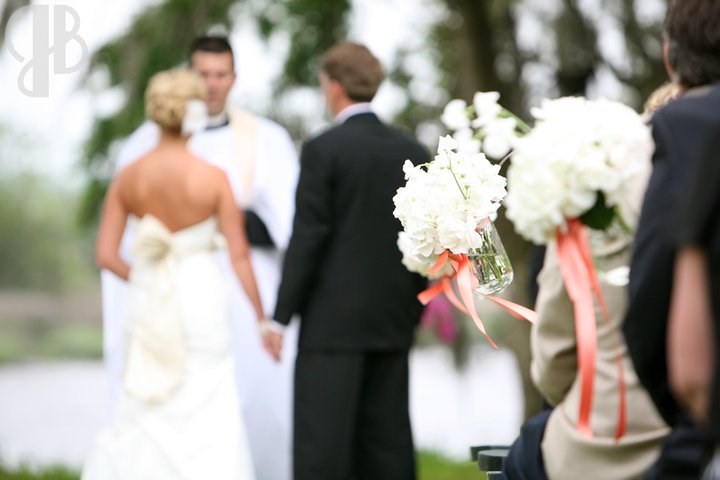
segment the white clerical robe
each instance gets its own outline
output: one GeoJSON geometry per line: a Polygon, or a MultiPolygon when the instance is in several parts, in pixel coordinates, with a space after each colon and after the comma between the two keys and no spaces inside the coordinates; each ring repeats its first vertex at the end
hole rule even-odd
{"type": "MultiPolygon", "coordinates": [[[[247,114],[237,113],[230,118],[243,118],[242,128],[252,128],[256,144],[250,148],[238,144],[238,131],[230,126],[218,127],[194,134],[189,143],[190,151],[226,172],[239,208],[253,210],[264,222],[276,248],[251,247],[251,259],[263,306],[266,312],[273,313],[282,270],[282,256],[290,239],[294,209],[294,198],[299,168],[296,150],[286,130],[267,119],[254,117],[248,122],[247,114]],[[255,152],[255,160],[248,165],[237,158],[243,152],[255,152]],[[252,175],[252,182],[242,176],[248,172],[252,175]]],[[[286,330],[281,361],[276,364],[262,348],[254,311],[231,268],[227,252],[221,251],[219,256],[232,286],[231,314],[235,333],[235,352],[238,388],[257,480],[287,480],[291,479],[292,423],[292,380],[297,341],[298,324],[294,321],[286,330]]],[[[125,283],[108,271],[102,271],[105,363],[110,376],[110,413],[113,413],[121,392],[125,350],[123,326],[125,283]]],[[[157,145],[160,128],[148,121],[132,134],[119,153],[116,172],[147,153],[157,145]]],[[[131,217],[123,239],[122,254],[131,262],[128,254],[133,221],[131,217]]]]}

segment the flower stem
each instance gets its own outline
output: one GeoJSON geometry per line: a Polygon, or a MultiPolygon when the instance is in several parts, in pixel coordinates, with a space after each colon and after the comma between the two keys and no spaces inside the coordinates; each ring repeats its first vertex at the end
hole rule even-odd
{"type": "Polygon", "coordinates": [[[516,119],[518,129],[522,134],[526,134],[531,131],[531,127],[519,117],[507,109],[501,106],[501,115],[507,117],[516,119]]]}
{"type": "Polygon", "coordinates": [[[450,172],[464,199],[466,200],[470,199],[468,197],[463,190],[453,170],[452,165],[452,160],[451,156],[447,153],[446,153],[448,160],[449,168],[450,172]]]}

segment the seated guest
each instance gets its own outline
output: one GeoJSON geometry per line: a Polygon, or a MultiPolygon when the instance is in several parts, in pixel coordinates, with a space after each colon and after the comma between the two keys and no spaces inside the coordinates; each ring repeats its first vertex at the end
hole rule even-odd
{"type": "MultiPolygon", "coordinates": [[[[591,247],[610,322],[604,322],[599,305],[595,304],[597,336],[597,347],[591,422],[593,436],[587,436],[578,431],[578,417],[581,391],[573,304],[566,290],[558,263],[557,245],[552,241],[548,246],[543,267],[538,277],[539,292],[536,305],[538,320],[532,329],[532,376],[537,387],[553,408],[533,418],[524,426],[520,437],[513,446],[505,466],[504,475],[510,479],[640,479],[659,456],[662,442],[670,431],[648,394],[640,383],[630,360],[620,328],[627,306],[627,278],[623,278],[630,260],[633,236],[622,229],[616,228],[605,232],[589,230],[591,247]],[[615,439],[619,418],[619,384],[618,356],[622,365],[627,420],[625,433],[619,441],[615,439]]],[[[620,206],[624,221],[632,225],[636,223],[650,168],[649,161],[645,174],[639,178],[635,188],[620,206]]],[[[677,87],[669,82],[653,92],[646,103],[643,114],[646,118],[677,95],[677,87]]]]}
{"type": "MultiPolygon", "coordinates": [[[[538,321],[532,330],[532,375],[537,387],[554,408],[529,421],[506,461],[505,476],[510,479],[543,478],[576,480],[580,478],[615,479],[642,478],[643,474],[657,459],[662,442],[669,431],[647,393],[639,382],[627,353],[620,328],[627,304],[627,290],[621,274],[629,262],[633,235],[618,230],[610,232],[590,231],[591,246],[610,319],[609,325],[604,320],[596,303],[597,349],[591,421],[593,436],[585,436],[577,427],[581,386],[578,365],[573,305],[566,291],[558,263],[557,248],[553,241],[548,246],[544,266],[538,278],[539,290],[537,305],[538,321]],[[626,391],[627,421],[625,435],[616,443],[615,436],[618,423],[619,381],[617,363],[618,354],[621,358],[626,391]]],[[[637,195],[625,205],[625,212],[638,211],[642,188],[638,188],[637,195]]]]}
{"type": "Polygon", "coordinates": [[[673,268],[677,251],[677,234],[684,219],[681,209],[690,190],[688,183],[696,171],[707,145],[720,135],[720,57],[720,3],[716,0],[675,0],[670,4],[665,27],[665,56],[670,76],[679,86],[682,96],[657,112],[651,121],[656,148],[653,158],[653,171],[644,200],[636,237],[631,265],[628,312],[623,323],[623,330],[630,355],[639,378],[672,431],[665,444],[661,456],[648,478],[699,478],[705,443],[704,434],[691,420],[670,389],[667,359],[669,304],[674,281],[673,268]]]}
{"type": "MultiPolygon", "coordinates": [[[[717,400],[719,379],[716,363],[718,347],[717,342],[718,321],[720,317],[720,234],[719,225],[720,203],[716,186],[720,178],[720,163],[717,156],[720,151],[720,121],[715,126],[718,135],[707,148],[691,183],[685,207],[678,225],[678,251],[675,263],[673,288],[668,325],[668,367],[670,388],[679,404],[684,407],[699,425],[708,425],[710,434],[706,446],[708,451],[720,443],[720,411],[717,400]]],[[[716,449],[716,453],[704,478],[720,478],[720,450],[716,449]]]]}

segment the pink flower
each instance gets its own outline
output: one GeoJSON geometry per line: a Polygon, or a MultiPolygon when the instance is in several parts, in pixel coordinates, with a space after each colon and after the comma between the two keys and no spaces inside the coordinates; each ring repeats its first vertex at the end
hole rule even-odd
{"type": "Polygon", "coordinates": [[[426,305],[421,318],[420,323],[422,327],[435,330],[440,340],[445,343],[453,343],[457,337],[458,333],[458,328],[455,322],[455,315],[451,304],[444,296],[438,295],[426,305]]]}

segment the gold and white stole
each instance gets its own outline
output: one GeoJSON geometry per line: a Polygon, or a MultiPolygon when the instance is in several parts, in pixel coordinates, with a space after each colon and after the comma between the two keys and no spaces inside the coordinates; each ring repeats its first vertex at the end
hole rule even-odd
{"type": "Polygon", "coordinates": [[[228,109],[229,124],[234,138],[241,185],[240,199],[239,200],[242,207],[247,207],[251,199],[253,185],[254,171],[257,152],[257,142],[258,118],[248,112],[234,108],[228,109]]]}

